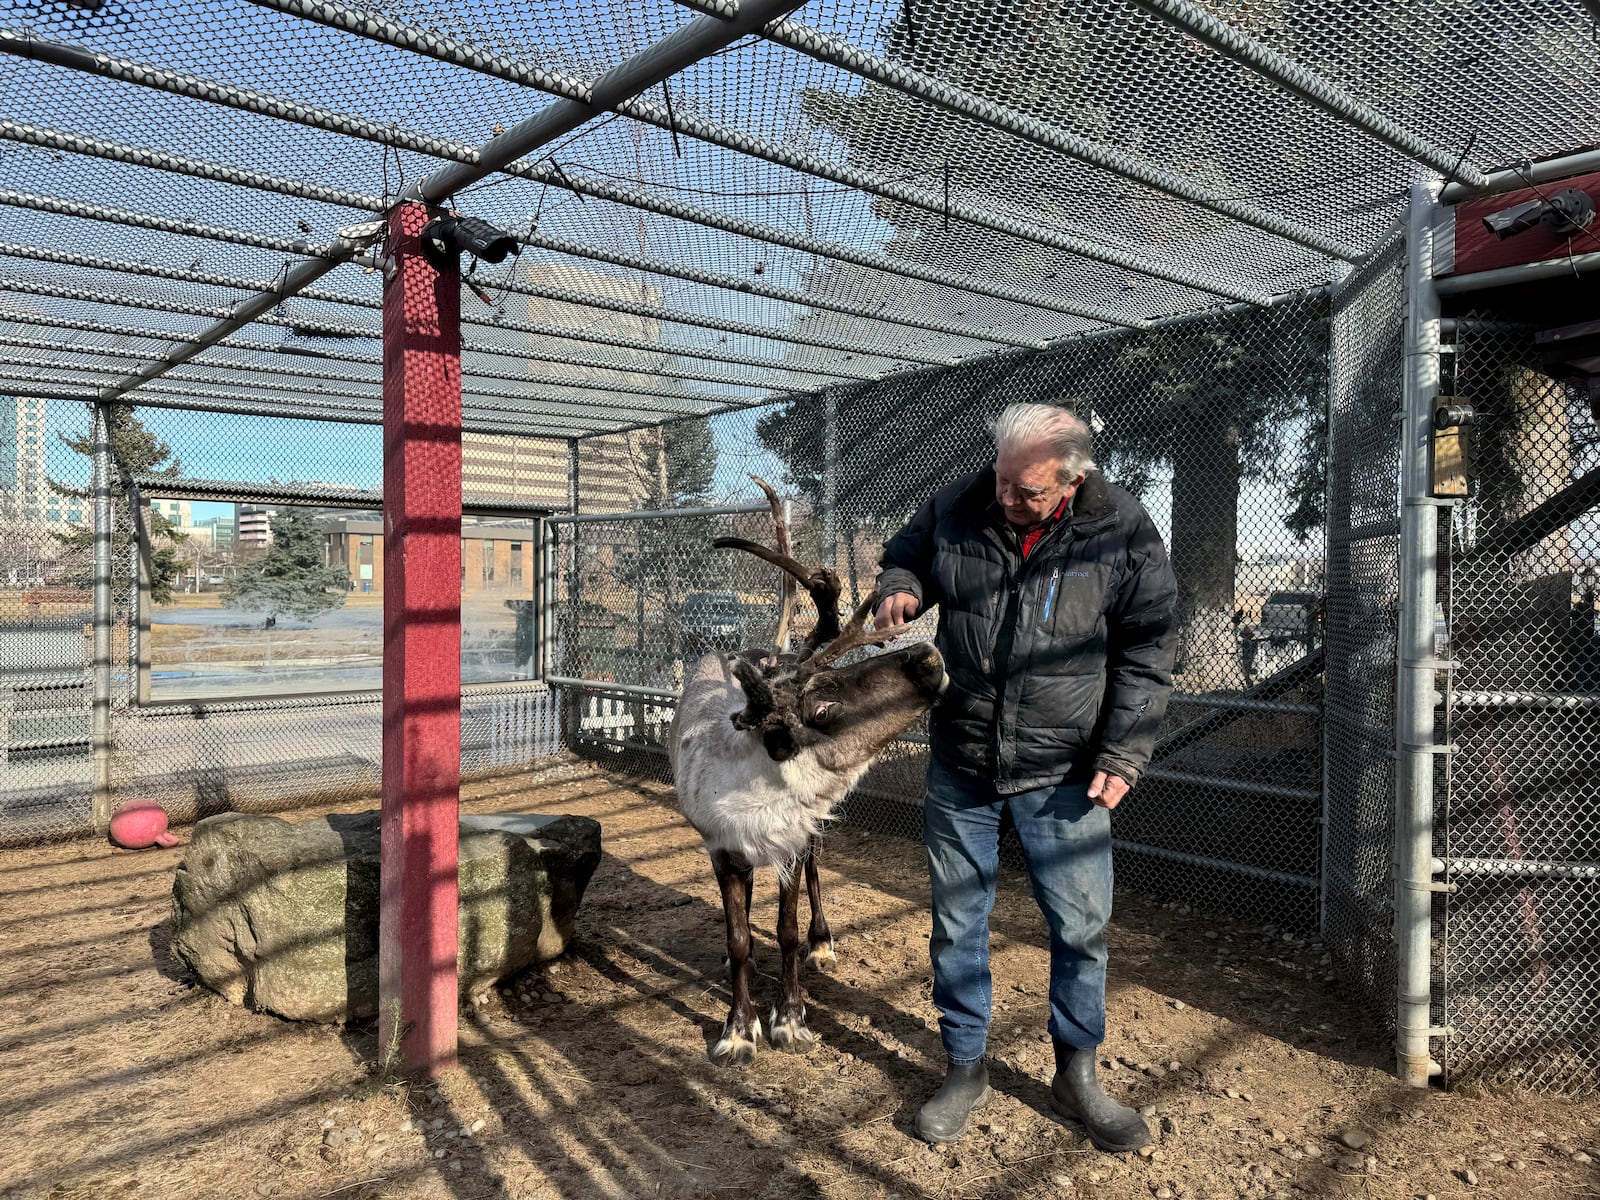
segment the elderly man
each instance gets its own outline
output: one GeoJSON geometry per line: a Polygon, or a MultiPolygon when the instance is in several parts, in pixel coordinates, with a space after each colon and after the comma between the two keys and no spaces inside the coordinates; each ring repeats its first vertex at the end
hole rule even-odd
{"type": "Polygon", "coordinates": [[[924,813],[932,887],[934,997],[948,1063],[945,1082],[917,1114],[916,1132],[932,1144],[955,1141],[990,1095],[984,1057],[991,1002],[988,917],[994,903],[1001,822],[1009,814],[1025,854],[1033,891],[1048,923],[1051,967],[1048,1023],[1057,1059],[1050,1106],[1059,1115],[1082,1122],[1094,1144],[1113,1153],[1137,1148],[1150,1138],[1142,1117],[1106,1096],[1096,1079],[1096,1050],[1104,1036],[1106,953],[1103,934],[1113,899],[1110,814],[1147,765],[1172,686],[1176,586],[1160,536],[1137,499],[1106,481],[1093,464],[1091,431],[1063,408],[1015,403],[995,420],[996,462],[939,490],[887,545],[881,563],[877,625],[892,628],[936,604],[940,611],[937,639],[952,683],[934,714],[924,813]]]}

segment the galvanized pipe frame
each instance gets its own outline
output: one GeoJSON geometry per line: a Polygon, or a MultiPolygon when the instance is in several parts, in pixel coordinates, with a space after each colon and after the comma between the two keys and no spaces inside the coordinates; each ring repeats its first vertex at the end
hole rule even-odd
{"type": "Polygon", "coordinates": [[[256,190],[267,191],[300,199],[381,214],[387,206],[381,198],[329,186],[167,152],[0,118],[0,140],[86,156],[256,190]]]}
{"type": "Polygon", "coordinates": [[[1432,279],[1435,191],[1419,183],[1411,191],[1405,251],[1405,366],[1401,420],[1399,590],[1395,727],[1397,772],[1394,832],[1394,926],[1397,954],[1396,1039],[1398,1075],[1404,1084],[1422,1087],[1441,1069],[1431,1053],[1433,980],[1432,939],[1434,896],[1434,756],[1444,748],[1435,745],[1435,677],[1438,664],[1434,643],[1434,615],[1437,598],[1437,508],[1431,480],[1432,406],[1440,385],[1439,298],[1432,279]]]}
{"type": "MultiPolygon", "coordinates": [[[[701,225],[773,245],[891,275],[1108,325],[1142,328],[1145,321],[1093,305],[1080,304],[1044,293],[1034,292],[975,276],[936,268],[790,232],[777,227],[692,206],[573,170],[538,162],[525,177],[591,197],[701,225]]],[[[1203,286],[1196,281],[1183,285],[1216,294],[1217,289],[1203,286]]],[[[1232,290],[1217,293],[1248,300],[1253,296],[1237,297],[1232,290]]]]}
{"type": "MultiPolygon", "coordinates": [[[[539,162],[513,173],[520,178],[562,188],[607,201],[888,274],[1106,324],[1138,329],[1144,321],[1094,306],[1080,305],[1055,297],[849,247],[670,200],[539,162]]],[[[0,119],[0,139],[51,148],[325,203],[338,204],[368,212],[383,212],[387,206],[383,198],[143,148],[0,119]]],[[[498,169],[452,163],[453,171],[440,172],[438,178],[458,190],[498,169]]],[[[1249,302],[1255,297],[1237,295],[1231,290],[1219,293],[1249,302]]],[[[1216,291],[1195,281],[1184,284],[1208,292],[1216,291]]],[[[431,187],[428,175],[411,187],[431,187]]],[[[512,136],[513,129],[495,140],[499,143],[512,136]]]]}
{"type": "MultiPolygon", "coordinates": [[[[1316,889],[1320,883],[1318,879],[1250,864],[1194,854],[1145,843],[1114,839],[1113,848],[1121,851],[1244,876],[1303,889],[1316,889]]],[[[558,675],[545,675],[542,681],[551,688],[622,700],[646,699],[663,708],[675,706],[681,699],[681,693],[667,689],[558,675]]],[[[663,748],[641,740],[615,739],[597,735],[583,735],[583,739],[623,745],[664,754],[663,748]]],[[[903,736],[898,740],[919,745],[925,744],[925,739],[903,736]]],[[[855,789],[862,794],[886,795],[881,791],[855,789]]],[[[915,802],[912,796],[894,796],[908,803],[915,802]]],[[[765,512],[766,506],[753,506],[749,511],[765,512]]],[[[571,522],[571,516],[549,520],[571,522]]],[[[655,516],[671,515],[667,513],[647,514],[655,516]]]]}
{"type": "MultiPolygon", "coordinates": [[[[977,327],[878,311],[859,304],[771,284],[544,235],[536,232],[518,237],[525,246],[699,283],[704,285],[851,316],[878,324],[899,326],[971,340],[1025,348],[1043,348],[1048,340],[977,327]]],[[[0,188],[0,205],[164,232],[313,257],[326,257],[328,247],[301,239],[282,238],[110,206],[0,188]]]]}
{"type": "MultiPolygon", "coordinates": [[[[1181,326],[1194,322],[1212,321],[1225,316],[1274,308],[1306,297],[1330,294],[1330,285],[1319,286],[1273,295],[1261,304],[1239,302],[1155,319],[1147,322],[1138,331],[1120,327],[1102,328],[1064,336],[1051,342],[1043,352],[1062,351],[1086,342],[1128,337],[1138,332],[1181,326]]],[[[894,373],[892,377],[897,383],[933,376],[948,369],[943,367],[917,367],[894,373]]],[[[1039,351],[1017,349],[996,352],[985,360],[997,364],[1010,364],[1039,351]]],[[[763,407],[769,401],[756,399],[732,403],[723,412],[763,407]]],[[[827,388],[819,387],[809,392],[793,393],[783,399],[818,399],[827,388]]],[[[827,385],[836,388],[848,388],[862,385],[844,383],[827,385]]],[[[651,426],[641,425],[614,431],[620,433],[651,426]]],[[[870,382],[881,382],[881,378],[870,382]]]]}
{"type": "MultiPolygon", "coordinates": [[[[907,327],[950,336],[1018,348],[1041,349],[1049,345],[1049,340],[992,329],[916,317],[906,313],[891,313],[841,299],[771,284],[758,279],[716,272],[533,232],[518,237],[522,245],[617,266],[824,311],[852,316],[872,323],[907,327]]],[[[814,319],[815,313],[801,315],[798,320],[814,319]]]]}
{"type": "MultiPolygon", "coordinates": [[[[489,403],[482,399],[486,393],[476,392],[464,398],[464,409],[475,417],[480,415],[520,418],[546,418],[570,423],[572,428],[585,428],[590,435],[612,433],[621,422],[642,417],[678,420],[686,416],[701,415],[644,408],[623,408],[592,401],[576,401],[567,406],[581,411],[557,411],[555,406],[567,403],[547,397],[526,397],[502,392],[498,395],[530,401],[526,406],[511,406],[489,403]],[[616,413],[617,420],[609,421],[593,416],[588,410],[616,413]]],[[[377,394],[330,387],[303,387],[281,383],[210,379],[195,379],[169,374],[164,385],[151,385],[150,395],[188,395],[207,388],[233,388],[288,393],[319,402],[324,398],[374,401],[374,409],[381,409],[381,391],[377,394]]],[[[99,385],[93,379],[61,378],[14,371],[0,372],[8,384],[30,385],[35,384],[92,389],[99,385]]],[[[46,364],[29,364],[60,371],[95,368],[50,367],[46,364]]],[[[238,398],[219,393],[219,398],[238,398]]]]}
{"type": "MultiPolygon", "coordinates": [[[[828,367],[731,353],[704,347],[646,340],[577,327],[545,325],[508,319],[484,319],[462,316],[461,326],[588,343],[644,353],[697,359],[712,362],[835,379],[871,380],[883,372],[850,371],[837,365],[828,367]]],[[[303,299],[370,309],[380,308],[382,301],[307,288],[300,293],[303,299]]],[[[893,354],[862,350],[859,355],[864,358],[895,358],[893,354]]],[[[948,361],[935,359],[931,364],[943,366],[956,365],[948,361]]],[[[707,326],[709,319],[690,323],[707,326]]],[[[931,360],[917,358],[910,361],[927,363],[931,360]]]]}
{"type": "Polygon", "coordinates": [[[114,472],[110,436],[110,406],[100,401],[91,405],[91,493],[94,522],[91,602],[92,608],[92,651],[91,766],[93,785],[92,816],[96,832],[109,829],[114,798],[113,771],[112,687],[111,634],[114,612],[112,547],[113,519],[111,492],[114,472]]]}
{"type": "MultiPolygon", "coordinates": [[[[458,162],[473,163],[476,151],[469,146],[435,136],[324,109],[136,61],[0,30],[0,52],[209,102],[458,162]]],[[[637,120],[801,172],[892,199],[905,205],[1069,252],[1103,250],[1063,232],[961,200],[945,203],[941,197],[846,166],[818,159],[789,147],[686,115],[674,121],[664,107],[640,98],[618,105],[618,111],[637,120]]],[[[953,336],[972,336],[979,340],[996,340],[956,329],[946,329],[953,336]]],[[[401,45],[403,40],[379,37],[384,44],[401,45]]],[[[587,86],[574,83],[574,95],[587,86]]],[[[518,175],[514,166],[504,170],[518,175]]]]}
{"type": "Polygon", "coordinates": [[[1478,272],[1439,278],[1434,285],[1440,296],[1452,296],[1545,280],[1588,275],[1600,270],[1600,250],[1556,258],[1524,263],[1478,272]]]}
{"type": "MultiPolygon", "coordinates": [[[[0,243],[0,256],[249,292],[266,292],[276,287],[272,280],[252,280],[196,269],[171,267],[14,243],[0,243]]],[[[501,289],[591,307],[740,334],[853,353],[850,343],[788,335],[767,327],[722,321],[689,313],[597,297],[583,298],[583,294],[565,289],[543,289],[499,283],[501,289]]],[[[630,338],[564,326],[462,317],[462,325],[586,342],[651,353],[671,352],[672,344],[630,338]]],[[[872,378],[868,373],[831,370],[695,347],[690,357],[736,365],[842,378],[872,378]]],[[[335,293],[307,287],[298,292],[301,299],[381,310],[381,299],[335,293]]],[[[949,365],[949,360],[885,351],[867,356],[927,365],[949,365]]]]}
{"type": "MultiPolygon", "coordinates": [[[[771,385],[765,381],[751,380],[662,366],[641,372],[636,365],[548,353],[531,347],[525,350],[497,344],[463,341],[463,352],[553,364],[581,369],[706,382],[733,387],[764,388],[771,385]]],[[[13,315],[13,320],[40,328],[54,328],[170,342],[183,340],[188,334],[50,314],[13,315]]],[[[228,338],[216,344],[218,348],[240,349],[257,353],[324,358],[335,361],[381,363],[380,355],[360,355],[331,348],[305,349],[263,345],[242,339],[228,338]]],[[[324,323],[265,317],[258,320],[257,325],[285,327],[327,337],[377,341],[369,330],[324,323]]],[[[464,375],[540,382],[540,378],[464,369],[464,375]]],[[[561,385],[607,391],[609,385],[600,380],[560,380],[561,385]]],[[[157,310],[197,316],[212,316],[216,310],[197,310],[187,306],[165,305],[157,310]]],[[[98,294],[96,302],[116,304],[119,300],[98,294]]],[[[773,393],[773,400],[783,400],[800,393],[773,393]]],[[[145,307],[142,300],[126,302],[124,306],[145,307]]],[[[642,394],[656,395],[660,392],[647,388],[642,394]]],[[[55,295],[55,291],[38,291],[34,294],[55,295]]],[[[60,298],[77,299],[75,294],[60,298]]]]}
{"type": "Polygon", "coordinates": [[[769,512],[769,505],[765,502],[657,510],[632,510],[595,514],[569,513],[549,516],[548,520],[551,525],[566,524],[574,525],[661,519],[673,519],[725,515],[737,515],[769,512]]]}
{"type": "MultiPolygon", "coordinates": [[[[1473,199],[1593,171],[1600,170],[1600,150],[1591,149],[1572,154],[1488,172],[1481,184],[1473,186],[1460,182],[1449,183],[1441,193],[1441,203],[1452,205],[1473,199]]],[[[1600,0],[1580,0],[1595,16],[1600,27],[1600,0]]]]}
{"type": "MultiPolygon", "coordinates": [[[[609,402],[486,389],[465,389],[475,402],[485,399],[529,400],[540,404],[554,403],[628,413],[631,417],[642,413],[669,415],[672,420],[723,411],[721,401],[706,400],[704,409],[667,410],[656,408],[619,409],[609,402]]],[[[182,371],[228,371],[312,380],[320,382],[364,384],[381,389],[381,378],[341,372],[314,372],[304,368],[282,368],[253,363],[221,363],[196,360],[183,365],[182,371]]],[[[127,368],[73,362],[65,364],[37,359],[0,356],[0,367],[16,367],[122,375],[127,368]]],[[[320,391],[315,388],[294,389],[279,385],[257,385],[243,379],[206,379],[173,373],[167,377],[174,382],[233,387],[261,386],[281,390],[320,391]]],[[[39,339],[0,336],[0,346],[17,345],[23,348],[60,352],[66,349],[79,354],[79,349],[39,339]]],[[[660,395],[659,391],[645,388],[624,388],[608,389],[591,386],[588,390],[613,390],[621,394],[660,395]]],[[[506,372],[497,376],[539,387],[541,380],[506,372]]],[[[103,357],[141,359],[141,355],[108,351],[103,357]]],[[[366,399],[367,393],[327,392],[332,395],[366,399]]],[[[554,387],[569,386],[565,380],[543,380],[554,387]]],[[[525,411],[478,405],[484,411],[525,411]]],[[[95,354],[98,348],[85,347],[80,353],[95,354]]],[[[464,379],[473,373],[463,372],[464,379]]]]}
{"type": "MultiPolygon", "coordinates": [[[[382,198],[323,186],[234,166],[226,166],[98,138],[92,138],[8,120],[0,120],[0,138],[118,162],[123,162],[163,171],[286,195],[322,203],[337,203],[366,211],[384,211],[386,204],[382,198]]],[[[618,203],[631,203],[618,197],[632,194],[633,206],[750,237],[760,237],[758,224],[739,221],[675,202],[646,203],[647,197],[595,181],[586,181],[582,187],[591,195],[618,203]]],[[[846,246],[819,242],[813,238],[791,237],[792,248],[824,256],[846,256],[842,260],[890,273],[961,289],[960,275],[902,264],[880,254],[866,254],[846,246]]],[[[1127,319],[1101,310],[1089,310],[1042,296],[1034,303],[1025,294],[974,279],[967,291],[1039,307],[1052,307],[1060,312],[1109,323],[1128,323],[1127,319]]],[[[594,331],[533,330],[529,330],[547,336],[639,349],[623,339],[612,339],[594,331]]],[[[683,351],[682,357],[708,358],[714,362],[727,362],[750,366],[774,366],[771,362],[719,354],[703,348],[683,351]]],[[[574,181],[570,173],[557,173],[551,168],[536,167],[521,176],[550,184],[567,184],[574,181]]],[[[334,243],[322,249],[335,266],[366,249],[364,244],[352,250],[334,243]]],[[[784,363],[782,369],[804,374],[831,374],[836,378],[859,378],[849,371],[825,371],[784,363]]],[[[863,357],[892,358],[899,357],[863,344],[855,349],[863,357]]],[[[697,314],[692,323],[710,328],[723,328],[727,323],[711,324],[713,318],[699,318],[697,314]]],[[[927,360],[921,357],[918,362],[946,363],[952,365],[963,360],[927,360]]],[[[103,219],[116,211],[99,205],[103,219]]],[[[95,216],[85,209],[73,216],[95,216]]],[[[484,322],[470,322],[465,318],[461,322],[476,325],[492,325],[484,322]]],[[[510,328],[510,323],[499,323],[493,328],[510,328]]],[[[318,272],[318,277],[331,270],[331,266],[318,272]]],[[[590,303],[573,298],[573,302],[590,303]]]]}
{"type": "MultiPolygon", "coordinates": [[[[382,425],[382,410],[335,403],[308,405],[278,403],[270,401],[249,404],[211,396],[192,396],[186,393],[171,394],[141,390],[135,395],[116,402],[141,407],[231,415],[366,425],[382,425]]],[[[465,419],[467,432],[550,439],[567,438],[570,431],[565,428],[502,421],[476,415],[469,410],[465,419]]],[[[97,392],[60,387],[30,385],[11,389],[18,396],[91,405],[100,401],[97,392]]],[[[8,381],[0,377],[0,387],[8,387],[8,381]]]]}
{"type": "MultiPolygon", "coordinates": [[[[167,499],[295,505],[321,504],[363,510],[379,510],[382,506],[382,490],[301,484],[282,484],[146,475],[130,476],[129,481],[142,495],[167,499]]],[[[501,516],[513,518],[542,518],[552,511],[552,506],[518,502],[476,503],[470,500],[463,500],[463,514],[469,516],[501,516]]]]}
{"type": "MultiPolygon", "coordinates": [[[[548,387],[652,397],[666,401],[705,405],[702,409],[655,409],[669,414],[674,418],[724,411],[727,398],[664,390],[660,388],[583,378],[533,375],[521,372],[501,371],[463,364],[463,380],[483,379],[527,384],[531,387],[548,387]]],[[[277,373],[350,382],[382,382],[365,377],[335,373],[316,373],[303,369],[285,369],[258,363],[195,361],[190,366],[264,373],[277,373]]],[[[350,352],[319,351],[306,358],[381,366],[381,357],[350,352]]],[[[250,346],[234,343],[224,347],[231,349],[253,349],[259,353],[301,357],[295,350],[250,346]]],[[[775,403],[802,393],[766,393],[748,400],[753,403],[775,403]]],[[[755,380],[720,379],[714,381],[734,387],[761,388],[768,385],[755,380]]],[[[468,388],[471,394],[514,398],[518,394],[468,388]]],[[[492,353],[521,358],[513,348],[500,348],[492,353]]],[[[490,353],[479,347],[471,347],[469,353],[490,353]]],[[[654,371],[638,374],[660,374],[654,371]]]]}
{"type": "Polygon", "coordinates": [[[330,252],[328,245],[313,243],[301,238],[288,238],[239,230],[228,227],[29,192],[0,188],[0,205],[106,223],[111,223],[206,240],[229,243],[307,257],[326,257],[330,252]]]}
{"type": "MultiPolygon", "coordinates": [[[[688,311],[593,295],[569,289],[530,284],[513,279],[499,278],[491,286],[502,292],[526,295],[582,307],[615,312],[663,322],[702,327],[721,332],[921,365],[949,365],[950,360],[909,351],[903,346],[887,346],[868,355],[858,343],[816,336],[772,326],[726,320],[688,311]]],[[[271,286],[270,281],[242,279],[217,273],[114,259],[108,257],[12,243],[0,243],[0,256],[257,292],[271,286]]],[[[320,296],[307,291],[301,296],[376,308],[380,302],[337,296],[320,296]]],[[[510,328],[502,323],[466,320],[462,323],[510,328]]],[[[770,365],[763,360],[739,360],[737,365],[770,365]]],[[[716,357],[713,361],[736,361],[716,357]]]]}
{"type": "MultiPolygon", "coordinates": [[[[921,210],[962,221],[1139,274],[1237,299],[1249,298],[1220,280],[1207,281],[1178,265],[1159,262],[1127,250],[1092,242],[1058,229],[966,201],[949,200],[898,181],[889,180],[687,114],[680,118],[662,106],[635,95],[612,106],[617,112],[644,123],[767,162],[884,197],[921,210]]],[[[458,39],[328,0],[251,0],[260,5],[305,18],[394,47],[405,49],[485,74],[564,95],[578,95],[586,86],[582,81],[482,51],[458,39]]],[[[689,4],[707,15],[720,17],[724,4],[689,4]]],[[[1262,217],[1286,228],[1294,224],[1264,213],[1262,217]]],[[[1309,230],[1302,235],[1328,241],[1309,230]]],[[[353,126],[342,131],[359,137],[353,126]]],[[[1240,213],[1250,206],[1238,203],[1240,213]]]]}
{"type": "Polygon", "coordinates": [[[500,276],[490,285],[495,290],[664,322],[696,326],[719,332],[841,352],[849,356],[873,357],[921,365],[949,365],[954,361],[947,357],[933,356],[910,349],[904,344],[883,343],[877,350],[865,351],[860,343],[806,333],[800,330],[731,320],[683,310],[590,294],[571,289],[541,286],[517,280],[514,276],[500,276]]]}

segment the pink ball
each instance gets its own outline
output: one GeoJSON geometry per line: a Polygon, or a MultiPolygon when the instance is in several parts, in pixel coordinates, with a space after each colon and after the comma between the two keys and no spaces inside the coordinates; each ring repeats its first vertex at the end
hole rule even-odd
{"type": "Polygon", "coordinates": [[[151,801],[137,800],[122,805],[111,819],[109,832],[111,840],[118,846],[131,849],[146,848],[151,846],[172,847],[179,845],[179,840],[167,831],[168,818],[161,806],[151,801]]]}

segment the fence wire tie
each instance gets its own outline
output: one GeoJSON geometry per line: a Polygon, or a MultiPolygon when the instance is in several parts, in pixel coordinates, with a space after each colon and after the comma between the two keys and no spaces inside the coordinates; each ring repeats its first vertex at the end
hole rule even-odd
{"type": "Polygon", "coordinates": [[[566,173],[556,159],[552,158],[548,160],[552,168],[566,186],[577,198],[581,202],[586,202],[586,198],[566,173]]]}
{"type": "Polygon", "coordinates": [[[662,86],[668,120],[669,129],[676,157],[683,158],[670,91],[667,82],[663,79],[662,86]]]}

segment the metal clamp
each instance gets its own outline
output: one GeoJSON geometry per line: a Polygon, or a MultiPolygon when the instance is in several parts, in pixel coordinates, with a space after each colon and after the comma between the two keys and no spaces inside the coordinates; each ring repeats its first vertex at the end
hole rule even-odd
{"type": "Polygon", "coordinates": [[[1403,505],[1411,507],[1455,508],[1466,502],[1464,498],[1425,496],[1409,496],[1403,498],[1403,505]]]}
{"type": "Polygon", "coordinates": [[[1452,744],[1408,743],[1401,743],[1400,748],[1403,752],[1453,755],[1457,748],[1452,744]]]}
{"type": "Polygon", "coordinates": [[[1457,660],[1433,658],[1420,658],[1416,659],[1402,659],[1402,665],[1407,668],[1442,670],[1453,670],[1458,668],[1460,664],[1457,660]]]}

